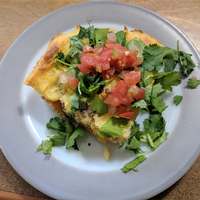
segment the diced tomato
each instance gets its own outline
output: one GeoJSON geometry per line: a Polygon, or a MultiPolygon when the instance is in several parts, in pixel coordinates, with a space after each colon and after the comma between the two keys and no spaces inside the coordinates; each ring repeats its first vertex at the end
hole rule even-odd
{"type": "Polygon", "coordinates": [[[133,85],[137,84],[140,80],[141,76],[141,72],[139,71],[130,71],[132,72],[127,72],[124,76],[124,81],[127,86],[133,85]]]}
{"type": "Polygon", "coordinates": [[[94,52],[94,54],[99,55],[103,52],[104,48],[100,46],[96,45],[93,50],[94,52]]]}
{"type": "Polygon", "coordinates": [[[145,90],[136,86],[132,87],[130,87],[129,91],[127,92],[131,94],[133,98],[137,100],[142,99],[143,99],[145,94],[145,90]]]}
{"type": "MultiPolygon", "coordinates": [[[[101,62],[96,65],[98,65],[102,68],[101,69],[102,72],[110,69],[110,65],[109,62],[101,63],[101,62]]],[[[99,72],[100,72],[100,71],[99,70],[99,72]]]]}
{"type": "Polygon", "coordinates": [[[133,96],[132,97],[131,93],[127,92],[125,96],[125,97],[128,101],[128,105],[125,106],[127,106],[132,102],[134,101],[133,96]]]}
{"type": "Polygon", "coordinates": [[[122,97],[127,93],[128,89],[125,83],[123,82],[125,81],[120,80],[116,85],[113,91],[111,92],[114,94],[118,94],[122,96],[122,97]]]}
{"type": "Polygon", "coordinates": [[[123,97],[122,97],[118,94],[109,94],[105,100],[103,101],[107,104],[110,104],[114,106],[120,106],[123,99],[123,97]]]}
{"type": "Polygon", "coordinates": [[[100,62],[104,62],[102,63],[107,62],[110,60],[112,53],[112,49],[104,49],[104,51],[97,57],[96,58],[97,61],[100,62]]]}
{"type": "Polygon", "coordinates": [[[81,52],[86,53],[93,52],[93,48],[89,45],[84,45],[83,47],[83,51],[81,52]]]}
{"type": "Polygon", "coordinates": [[[118,107],[117,106],[118,114],[120,114],[128,111],[126,107],[122,105],[118,107]]]}
{"type": "Polygon", "coordinates": [[[93,68],[91,67],[87,67],[83,64],[77,64],[78,69],[79,68],[82,73],[82,74],[89,73],[93,71],[93,68]]]}
{"type": "Polygon", "coordinates": [[[107,39],[106,42],[106,44],[116,44],[118,43],[111,40],[107,39]]]}
{"type": "MultiPolygon", "coordinates": [[[[126,57],[127,59],[126,68],[132,67],[133,63],[135,63],[137,59],[137,58],[134,54],[129,52],[129,55],[128,53],[126,57]]],[[[139,62],[139,64],[140,64],[140,63],[139,62]]]]}
{"type": "Polygon", "coordinates": [[[67,85],[74,90],[75,90],[79,83],[79,80],[75,77],[70,74],[66,75],[68,76],[68,81],[67,85]]]}
{"type": "Polygon", "coordinates": [[[102,76],[108,78],[106,79],[112,78],[115,72],[115,68],[113,67],[111,67],[111,68],[105,71],[104,71],[102,76]]]}
{"type": "Polygon", "coordinates": [[[132,63],[131,68],[135,68],[143,62],[143,58],[141,57],[137,57],[137,59],[132,63]]]}
{"type": "Polygon", "coordinates": [[[122,97],[121,104],[122,105],[128,106],[131,102],[126,98],[124,97],[122,97]]]}
{"type": "Polygon", "coordinates": [[[118,115],[120,117],[130,118],[129,119],[133,117],[134,117],[134,112],[127,111],[129,112],[125,112],[118,115]]]}

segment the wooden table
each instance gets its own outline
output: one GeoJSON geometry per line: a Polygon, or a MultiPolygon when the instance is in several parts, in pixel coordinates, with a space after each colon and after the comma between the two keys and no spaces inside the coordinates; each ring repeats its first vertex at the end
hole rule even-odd
{"type": "MultiPolygon", "coordinates": [[[[80,0],[71,0],[69,1],[63,0],[0,0],[0,60],[17,37],[27,28],[36,21],[47,14],[55,10],[74,3],[83,2],[80,0]]],[[[156,12],[170,21],[180,29],[190,39],[200,53],[200,0],[127,0],[123,0],[123,1],[141,6],[156,12]]],[[[0,199],[15,200],[31,200],[52,199],[34,188],[21,178],[8,162],[0,149],[0,199]]],[[[151,200],[179,200],[177,199],[186,200],[200,200],[200,156],[189,171],[176,183],[168,189],[155,197],[151,198],[151,200]]]]}

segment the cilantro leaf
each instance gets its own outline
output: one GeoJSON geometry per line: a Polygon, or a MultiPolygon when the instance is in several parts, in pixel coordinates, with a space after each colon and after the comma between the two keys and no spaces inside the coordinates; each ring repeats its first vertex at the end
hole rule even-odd
{"type": "Polygon", "coordinates": [[[66,129],[65,132],[67,132],[67,137],[69,137],[73,131],[74,130],[74,126],[72,122],[71,122],[69,118],[66,118],[65,121],[65,125],[66,129]]]}
{"type": "Polygon", "coordinates": [[[59,52],[57,52],[57,56],[55,57],[57,61],[58,61],[63,65],[70,64],[69,59],[72,57],[69,55],[65,56],[63,52],[61,51],[59,52]]]}
{"type": "Polygon", "coordinates": [[[42,142],[38,148],[36,149],[39,150],[43,150],[43,154],[47,155],[46,154],[52,155],[51,154],[53,143],[53,141],[49,140],[45,140],[44,142],[42,139],[42,142]]]}
{"type": "Polygon", "coordinates": [[[180,64],[180,66],[181,64],[180,69],[183,75],[188,76],[189,76],[194,69],[195,65],[192,59],[191,58],[192,55],[190,54],[188,54],[182,51],[178,52],[180,53],[180,59],[179,57],[180,64]]]}
{"type": "Polygon", "coordinates": [[[134,39],[133,37],[132,41],[131,39],[127,46],[129,50],[136,46],[139,51],[138,57],[143,57],[143,52],[146,45],[145,44],[140,38],[135,37],[134,39]]]}
{"type": "Polygon", "coordinates": [[[115,34],[117,38],[117,43],[121,44],[123,46],[127,47],[126,34],[124,31],[119,31],[115,33],[115,34]]]}
{"type": "Polygon", "coordinates": [[[69,67],[66,73],[66,74],[70,74],[75,77],[77,77],[80,72],[79,68],[76,66],[73,67],[72,65],[71,67],[69,67]]]}
{"type": "Polygon", "coordinates": [[[98,28],[95,28],[95,38],[96,44],[100,46],[103,42],[106,42],[107,38],[107,33],[109,33],[109,28],[100,28],[102,29],[98,28]]]}
{"type": "Polygon", "coordinates": [[[129,120],[130,119],[122,117],[114,116],[112,118],[113,123],[117,126],[120,127],[124,128],[122,127],[126,127],[127,124],[129,120]]]}
{"type": "Polygon", "coordinates": [[[151,76],[150,75],[149,71],[145,70],[142,68],[140,68],[141,72],[141,78],[142,82],[140,83],[140,87],[145,87],[146,86],[154,80],[155,78],[151,76]]]}
{"type": "Polygon", "coordinates": [[[68,55],[70,55],[72,59],[72,63],[75,64],[76,64],[80,63],[79,56],[82,53],[83,45],[79,37],[77,36],[74,36],[70,37],[70,43],[71,47],[68,55]]]}
{"type": "Polygon", "coordinates": [[[144,51],[144,60],[142,64],[142,67],[147,70],[150,71],[154,70],[155,72],[156,73],[161,70],[162,66],[163,68],[163,63],[170,59],[175,59],[173,60],[178,61],[178,53],[177,51],[167,47],[162,47],[157,44],[150,44],[149,46],[145,46],[144,51]]]}
{"type": "Polygon", "coordinates": [[[79,109],[80,105],[79,107],[79,96],[75,93],[74,93],[69,97],[69,101],[72,106],[77,109],[79,109]]]}
{"type": "Polygon", "coordinates": [[[167,137],[169,133],[164,131],[163,131],[162,135],[155,140],[154,142],[154,146],[152,150],[154,150],[158,148],[163,142],[167,140],[167,137]]]}
{"type": "Polygon", "coordinates": [[[67,136],[66,132],[57,131],[54,135],[46,136],[49,137],[52,142],[53,142],[53,146],[64,146],[66,141],[66,136],[67,136]]]}
{"type": "Polygon", "coordinates": [[[128,122],[130,120],[126,118],[116,117],[111,117],[103,126],[102,125],[98,131],[98,136],[102,138],[108,138],[110,137],[117,138],[123,134],[123,129],[120,127],[124,127],[128,122]]]}
{"type": "Polygon", "coordinates": [[[47,129],[51,130],[50,129],[54,130],[65,131],[66,129],[65,125],[65,121],[61,118],[56,116],[56,117],[50,119],[49,121],[50,122],[46,124],[47,129]]]}
{"type": "Polygon", "coordinates": [[[101,99],[100,99],[98,95],[95,95],[95,96],[91,104],[92,110],[95,111],[97,112],[95,113],[102,115],[108,112],[108,107],[106,103],[103,103],[105,102],[101,99]]]}
{"type": "Polygon", "coordinates": [[[161,97],[158,97],[158,95],[159,95],[163,92],[162,90],[162,86],[159,82],[158,84],[156,84],[151,87],[146,87],[144,88],[145,92],[145,95],[143,100],[146,102],[148,109],[147,108],[142,111],[144,111],[145,110],[150,112],[151,111],[155,109],[156,109],[160,112],[164,111],[166,107],[164,102],[161,97]]]}
{"type": "Polygon", "coordinates": [[[72,114],[78,110],[79,110],[85,106],[86,106],[86,103],[80,99],[79,100],[79,96],[75,93],[73,94],[69,97],[69,101],[71,105],[72,105],[70,114],[72,114]]]}
{"type": "Polygon", "coordinates": [[[132,107],[144,109],[148,110],[147,102],[143,99],[140,99],[142,100],[137,101],[134,103],[133,103],[132,107]]]}
{"type": "Polygon", "coordinates": [[[165,65],[164,72],[170,72],[174,71],[175,67],[176,67],[177,63],[174,59],[171,58],[171,59],[166,60],[165,64],[163,65],[165,65]]]}
{"type": "Polygon", "coordinates": [[[173,102],[176,106],[182,101],[183,97],[184,96],[178,95],[176,95],[175,97],[174,95],[173,102]]]}
{"type": "Polygon", "coordinates": [[[195,78],[190,78],[187,82],[188,85],[192,88],[193,88],[193,89],[198,87],[199,84],[200,86],[200,80],[196,80],[195,78]]]}
{"type": "Polygon", "coordinates": [[[181,82],[181,78],[178,72],[176,71],[172,71],[174,72],[160,72],[156,74],[155,75],[155,84],[159,83],[161,84],[163,89],[172,92],[172,86],[178,86],[181,82]]]}
{"type": "Polygon", "coordinates": [[[140,156],[136,158],[130,162],[126,164],[125,164],[123,168],[121,168],[122,171],[126,173],[130,171],[131,170],[138,171],[138,170],[134,168],[136,167],[145,160],[148,159],[143,155],[140,156]]]}
{"type": "Polygon", "coordinates": [[[78,35],[78,38],[81,39],[85,38],[89,38],[90,42],[89,42],[92,47],[94,47],[96,43],[95,40],[95,32],[94,25],[90,26],[90,23],[88,28],[81,27],[83,26],[80,27],[80,31],[78,35]]]}
{"type": "Polygon", "coordinates": [[[66,145],[66,149],[70,148],[68,147],[73,147],[75,144],[75,149],[77,149],[78,148],[75,142],[76,138],[79,136],[83,136],[86,130],[81,126],[78,126],[70,136],[67,141],[66,145]]]}
{"type": "Polygon", "coordinates": [[[161,97],[154,97],[156,98],[152,98],[151,101],[152,105],[160,112],[163,112],[168,106],[167,107],[164,101],[161,97]]]}
{"type": "Polygon", "coordinates": [[[159,93],[160,95],[162,88],[162,86],[159,82],[158,84],[154,84],[152,87],[151,96],[154,98],[158,96],[159,93]]]}
{"type": "Polygon", "coordinates": [[[146,118],[143,122],[145,131],[147,132],[154,133],[158,132],[165,126],[165,122],[164,119],[161,114],[150,114],[148,119],[146,118]]]}
{"type": "Polygon", "coordinates": [[[131,129],[131,134],[129,139],[128,140],[127,144],[125,148],[127,150],[133,151],[136,155],[139,152],[141,152],[140,143],[141,143],[140,138],[141,134],[140,133],[140,125],[135,122],[134,123],[134,124],[132,128],[131,129]]]}

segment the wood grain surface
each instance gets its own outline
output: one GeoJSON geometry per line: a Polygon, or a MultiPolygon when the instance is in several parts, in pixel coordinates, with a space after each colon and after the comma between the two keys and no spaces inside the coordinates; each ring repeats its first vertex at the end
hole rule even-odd
{"type": "MultiPolygon", "coordinates": [[[[82,2],[81,0],[72,0],[68,1],[64,0],[0,0],[0,61],[10,46],[22,32],[37,20],[51,12],[58,9],[71,4],[82,2]]],[[[200,0],[128,0],[124,0],[124,2],[135,4],[151,10],[161,15],[170,21],[176,26],[190,39],[200,53],[200,0]]],[[[0,149],[0,199],[35,199],[34,197],[49,199],[52,199],[34,188],[21,178],[8,162],[0,149]]],[[[175,184],[160,194],[150,199],[152,200],[200,200],[200,156],[189,171],[175,184]]]]}

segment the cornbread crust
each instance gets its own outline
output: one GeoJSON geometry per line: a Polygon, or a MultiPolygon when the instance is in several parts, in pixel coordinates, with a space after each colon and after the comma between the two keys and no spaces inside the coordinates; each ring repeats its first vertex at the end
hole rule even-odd
{"type": "MultiPolygon", "coordinates": [[[[41,94],[43,99],[53,107],[56,112],[61,115],[65,114],[69,116],[79,123],[87,129],[96,136],[99,141],[104,142],[108,141],[110,142],[123,144],[129,137],[131,132],[131,128],[133,125],[135,120],[139,113],[140,109],[136,108],[131,108],[129,109],[135,112],[134,117],[130,119],[127,125],[123,130],[123,135],[117,138],[109,137],[111,138],[102,138],[98,136],[98,131],[100,127],[110,119],[112,115],[108,113],[101,116],[92,111],[91,107],[88,103],[83,109],[79,110],[72,114],[70,114],[71,106],[69,102],[69,98],[72,94],[72,91],[62,85],[59,81],[59,71],[61,70],[56,70],[55,65],[54,59],[58,52],[62,51],[66,56],[70,50],[70,37],[78,34],[80,29],[78,25],[76,29],[70,33],[62,34],[58,34],[52,38],[49,45],[47,49],[23,84],[33,87],[39,94],[41,94]]],[[[128,31],[126,27],[124,29],[128,41],[136,37],[141,38],[146,45],[156,43],[160,45],[162,44],[152,36],[142,32],[141,30],[128,31]]],[[[118,78],[113,78],[113,81],[105,85],[104,90],[115,84],[118,78]]],[[[68,68],[57,63],[60,68],[67,72],[68,68]]]]}

